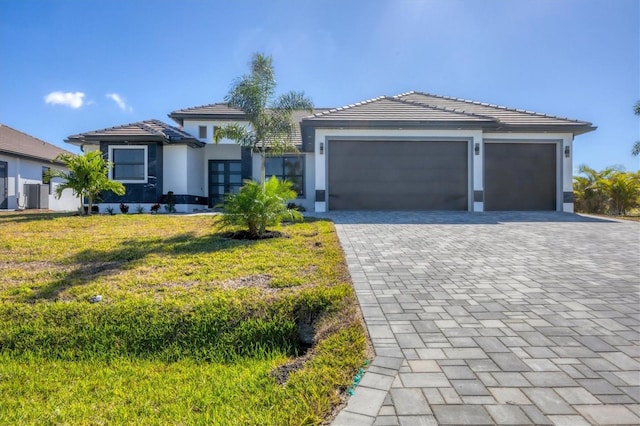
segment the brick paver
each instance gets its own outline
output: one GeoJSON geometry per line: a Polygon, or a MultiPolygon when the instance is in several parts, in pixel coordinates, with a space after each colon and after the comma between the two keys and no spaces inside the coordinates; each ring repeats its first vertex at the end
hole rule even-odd
{"type": "Polygon", "coordinates": [[[335,221],[376,356],[346,408],[336,418],[333,425],[352,424],[387,425],[422,424],[640,424],[640,224],[598,219],[563,213],[448,213],[344,212],[325,215],[335,221]]]}

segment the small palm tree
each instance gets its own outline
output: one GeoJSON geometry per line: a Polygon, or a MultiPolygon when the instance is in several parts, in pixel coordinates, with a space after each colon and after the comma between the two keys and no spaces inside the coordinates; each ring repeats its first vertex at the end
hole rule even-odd
{"type": "Polygon", "coordinates": [[[633,174],[619,171],[615,171],[609,178],[601,180],[600,184],[605,190],[608,196],[609,208],[609,213],[616,215],[625,215],[629,209],[636,206],[640,195],[640,182],[633,174]]]}
{"type": "Polygon", "coordinates": [[[292,112],[299,110],[313,111],[313,103],[301,92],[292,91],[275,98],[276,83],[271,57],[256,52],[250,64],[251,72],[239,78],[233,85],[225,99],[229,107],[235,108],[243,111],[251,126],[250,128],[237,124],[229,124],[216,128],[213,139],[216,143],[223,138],[228,138],[233,140],[241,146],[251,148],[253,152],[261,153],[261,182],[266,183],[265,168],[265,157],[267,153],[275,155],[296,150],[292,142],[292,137],[296,124],[292,119],[292,112]]]}
{"type": "MultiPolygon", "coordinates": [[[[86,197],[88,204],[87,214],[91,215],[94,199],[103,191],[111,191],[118,195],[124,195],[126,191],[124,185],[118,182],[108,179],[108,170],[111,164],[104,159],[101,151],[97,150],[78,155],[64,153],[57,155],[56,160],[63,162],[69,170],[68,172],[60,170],[52,170],[48,173],[51,178],[60,178],[65,181],[56,187],[55,194],[57,198],[61,197],[63,190],[67,189],[71,189],[76,197],[86,197]]],[[[85,213],[82,207],[81,214],[85,213]]]]}

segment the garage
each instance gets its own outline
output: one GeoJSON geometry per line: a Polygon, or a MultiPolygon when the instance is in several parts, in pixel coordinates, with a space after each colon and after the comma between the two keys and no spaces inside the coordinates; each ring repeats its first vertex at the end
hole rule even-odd
{"type": "Polygon", "coordinates": [[[329,140],[328,145],[328,209],[333,210],[468,210],[469,201],[468,182],[468,141],[368,140],[329,140]]]}
{"type": "Polygon", "coordinates": [[[556,143],[485,143],[484,168],[484,198],[486,211],[540,211],[547,210],[555,211],[557,207],[557,182],[556,143]]]}

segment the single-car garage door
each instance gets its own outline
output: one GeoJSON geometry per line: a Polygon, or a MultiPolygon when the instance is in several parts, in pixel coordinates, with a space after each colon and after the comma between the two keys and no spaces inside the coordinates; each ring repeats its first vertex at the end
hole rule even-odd
{"type": "Polygon", "coordinates": [[[542,143],[485,143],[484,171],[485,211],[495,211],[556,210],[557,190],[556,163],[556,144],[542,143]]]}
{"type": "Polygon", "coordinates": [[[328,144],[328,209],[333,210],[468,210],[468,141],[378,141],[332,140],[328,144]]]}

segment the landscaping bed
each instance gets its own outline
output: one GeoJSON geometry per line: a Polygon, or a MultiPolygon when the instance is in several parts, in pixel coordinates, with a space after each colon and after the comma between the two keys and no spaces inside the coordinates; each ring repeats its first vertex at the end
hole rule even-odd
{"type": "Polygon", "coordinates": [[[310,221],[278,227],[284,237],[261,240],[239,240],[225,237],[215,216],[124,215],[83,217],[50,214],[0,214],[0,359],[0,424],[82,423],[207,424],[319,424],[327,421],[344,398],[345,391],[366,359],[365,337],[350,280],[333,225],[326,221],[310,221]]]}

